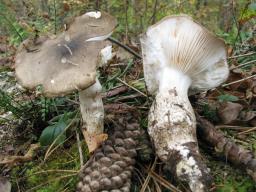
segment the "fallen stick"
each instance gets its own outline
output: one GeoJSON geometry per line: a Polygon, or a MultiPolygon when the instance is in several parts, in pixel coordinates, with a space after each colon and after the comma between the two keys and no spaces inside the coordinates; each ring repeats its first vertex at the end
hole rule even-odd
{"type": "Polygon", "coordinates": [[[239,146],[229,139],[225,137],[225,135],[220,131],[216,129],[215,128],[213,124],[204,118],[196,114],[197,122],[197,130],[199,137],[210,145],[212,146],[219,152],[226,156],[227,160],[236,166],[244,168],[247,172],[253,179],[256,183],[256,160],[252,153],[249,151],[239,146]]]}
{"type": "Polygon", "coordinates": [[[7,165],[12,166],[18,163],[22,163],[32,160],[33,156],[35,152],[40,146],[39,144],[31,144],[29,149],[27,153],[23,156],[16,156],[18,155],[11,156],[7,156],[3,157],[3,159],[0,158],[0,165],[7,165]]]}
{"type": "Polygon", "coordinates": [[[128,87],[124,85],[122,86],[120,86],[116,88],[110,90],[106,92],[101,94],[102,98],[112,97],[124,92],[126,92],[128,89],[128,87]]]}

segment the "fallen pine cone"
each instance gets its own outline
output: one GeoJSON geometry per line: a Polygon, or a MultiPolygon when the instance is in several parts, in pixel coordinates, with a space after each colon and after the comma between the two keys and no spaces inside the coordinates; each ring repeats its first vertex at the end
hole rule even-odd
{"type": "Polygon", "coordinates": [[[256,183],[256,160],[252,153],[249,151],[236,144],[229,139],[225,137],[225,135],[220,131],[216,130],[213,124],[204,118],[197,115],[196,114],[198,126],[197,127],[198,133],[200,138],[215,148],[218,152],[224,154],[228,161],[237,166],[241,167],[247,171],[247,172],[253,179],[256,183]]]}
{"type": "Polygon", "coordinates": [[[137,155],[136,148],[138,143],[138,139],[141,133],[139,130],[139,125],[136,119],[130,116],[131,117],[122,117],[117,120],[113,121],[113,129],[108,131],[109,136],[107,140],[103,142],[102,146],[94,152],[94,154],[84,167],[82,169],[79,175],[80,181],[77,185],[77,192],[96,192],[101,191],[108,192],[106,191],[117,192],[129,192],[131,184],[131,178],[132,172],[134,168],[135,162],[135,158],[137,155]]]}

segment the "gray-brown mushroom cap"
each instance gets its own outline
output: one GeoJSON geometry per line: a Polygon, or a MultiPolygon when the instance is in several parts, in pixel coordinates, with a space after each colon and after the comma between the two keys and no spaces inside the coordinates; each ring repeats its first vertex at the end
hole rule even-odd
{"type": "Polygon", "coordinates": [[[17,52],[15,65],[16,72],[16,76],[21,85],[29,89],[33,89],[41,84],[43,94],[47,96],[61,96],[69,93],[75,90],[83,90],[95,83],[96,71],[99,60],[99,53],[108,43],[103,40],[110,35],[116,26],[116,19],[109,14],[101,12],[100,16],[94,17],[88,13],[76,18],[74,22],[67,31],[66,31],[54,38],[47,37],[38,39],[38,42],[31,48],[33,51],[27,51],[24,47],[28,41],[23,42],[17,52]],[[99,40],[86,41],[90,39],[95,37],[103,37],[99,40]]]}

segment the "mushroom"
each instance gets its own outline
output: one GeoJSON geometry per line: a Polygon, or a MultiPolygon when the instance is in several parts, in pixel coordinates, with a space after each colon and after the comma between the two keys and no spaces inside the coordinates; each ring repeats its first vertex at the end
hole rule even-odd
{"type": "Polygon", "coordinates": [[[164,162],[171,167],[172,171],[179,180],[187,182],[193,192],[208,191],[208,188],[211,183],[211,177],[207,168],[202,161],[199,153],[196,135],[196,121],[194,112],[188,98],[188,92],[193,93],[207,90],[218,86],[227,79],[229,72],[226,57],[226,50],[224,42],[199,24],[195,22],[189,16],[183,15],[178,16],[169,16],[164,18],[153,26],[149,27],[145,34],[142,35],[141,42],[143,56],[144,76],[149,94],[155,95],[155,99],[150,109],[148,119],[148,132],[155,147],[158,157],[164,162]]]}
{"type": "Polygon", "coordinates": [[[68,30],[55,37],[41,37],[34,42],[32,51],[28,51],[29,40],[26,40],[19,48],[17,53],[15,66],[17,79],[21,85],[29,89],[34,89],[41,84],[42,88],[42,93],[48,97],[63,96],[77,90],[79,91],[80,106],[83,122],[83,127],[87,130],[83,132],[90,152],[94,150],[99,142],[99,138],[102,139],[103,127],[104,110],[101,95],[100,97],[101,85],[97,78],[96,69],[104,62],[105,64],[111,53],[111,46],[109,42],[105,41],[112,33],[117,23],[114,17],[106,13],[97,11],[98,12],[90,12],[76,18],[68,30]]]}

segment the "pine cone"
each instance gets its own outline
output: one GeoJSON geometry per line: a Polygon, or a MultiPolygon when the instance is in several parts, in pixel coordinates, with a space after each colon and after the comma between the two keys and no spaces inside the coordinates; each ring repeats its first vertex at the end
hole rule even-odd
{"type": "Polygon", "coordinates": [[[131,177],[135,162],[135,158],[137,155],[136,149],[138,142],[138,138],[141,132],[139,130],[139,125],[135,118],[129,117],[122,118],[121,116],[117,121],[113,121],[113,125],[114,129],[108,131],[109,137],[102,145],[99,149],[96,150],[94,154],[88,162],[82,169],[79,176],[81,181],[77,185],[77,192],[97,192],[101,191],[108,192],[106,191],[117,192],[129,192],[131,184],[131,177]]]}

